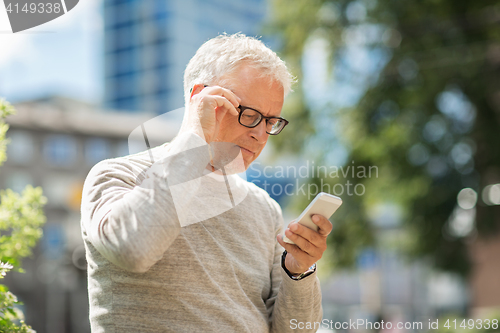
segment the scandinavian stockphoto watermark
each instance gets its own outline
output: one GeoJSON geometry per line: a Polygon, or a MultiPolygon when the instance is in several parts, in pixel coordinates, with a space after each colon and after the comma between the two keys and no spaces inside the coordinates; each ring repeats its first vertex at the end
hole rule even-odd
{"type": "Polygon", "coordinates": [[[441,320],[437,319],[433,320],[429,319],[427,322],[423,321],[404,322],[400,321],[372,321],[365,319],[360,319],[345,321],[343,322],[324,319],[320,322],[303,322],[296,319],[290,319],[290,329],[303,329],[316,330],[320,329],[331,330],[361,330],[365,331],[370,330],[409,330],[413,331],[430,330],[456,330],[460,328],[464,330],[499,329],[499,319],[453,319],[441,320]]]}
{"type": "Polygon", "coordinates": [[[15,33],[29,29],[43,24],[53,20],[65,14],[75,7],[80,0],[4,0],[5,9],[9,19],[12,32],[15,33]]]}
{"type": "MultiPolygon", "coordinates": [[[[182,227],[203,221],[222,214],[232,209],[244,200],[248,193],[248,187],[242,185],[245,179],[237,175],[242,174],[245,168],[242,154],[239,147],[233,143],[227,142],[213,142],[208,144],[200,137],[192,133],[184,133],[173,138],[173,134],[177,133],[179,129],[169,127],[174,117],[184,114],[184,108],[179,108],[148,120],[133,130],[129,136],[128,141],[130,154],[139,153],[144,155],[151,165],[144,173],[139,174],[135,182],[140,187],[148,191],[159,191],[171,194],[173,208],[176,212],[182,227]],[[170,142],[166,147],[162,144],[156,148],[158,143],[170,142]],[[187,207],[196,207],[196,209],[187,209],[187,207]]],[[[165,209],[164,206],[157,209],[165,209]]]]}
{"type": "Polygon", "coordinates": [[[389,321],[388,322],[380,321],[373,322],[365,319],[361,319],[345,321],[343,322],[324,319],[320,322],[302,322],[295,319],[290,319],[290,329],[306,329],[310,330],[314,329],[316,330],[320,329],[329,330],[351,330],[349,331],[358,330],[389,330],[396,329],[401,330],[403,329],[416,331],[417,330],[422,330],[423,326],[423,322],[398,322],[394,323],[389,321]]]}
{"type": "Polygon", "coordinates": [[[378,166],[372,166],[356,165],[354,161],[349,164],[343,166],[325,165],[318,165],[313,161],[308,160],[300,166],[291,165],[283,166],[272,166],[268,165],[264,166],[258,162],[251,164],[249,168],[249,172],[252,176],[251,181],[265,190],[275,196],[288,195],[286,196],[299,195],[307,196],[309,200],[314,197],[320,192],[326,192],[338,196],[361,196],[365,194],[366,190],[365,185],[358,181],[369,178],[378,178],[378,166]],[[309,179],[316,179],[316,182],[310,182],[309,179]]]}
{"type": "Polygon", "coordinates": [[[231,210],[245,199],[248,193],[248,186],[243,184],[247,180],[262,188],[275,197],[300,195],[305,196],[310,200],[320,192],[325,192],[338,196],[363,196],[366,191],[363,181],[367,178],[378,178],[379,171],[377,166],[356,165],[354,161],[342,166],[318,165],[313,161],[306,161],[301,165],[274,166],[264,165],[257,161],[249,165],[246,171],[241,151],[233,142],[213,142],[209,145],[200,137],[186,134],[174,136],[180,129],[171,127],[174,119],[180,118],[184,113],[184,108],[179,108],[148,120],[133,130],[128,138],[129,154],[144,154],[152,165],[137,177],[136,184],[148,191],[168,191],[172,197],[173,205],[182,227],[217,216],[231,210]],[[158,149],[153,147],[169,141],[168,149],[158,149]],[[189,207],[197,207],[196,211],[185,207],[189,207]],[[316,182],[312,183],[313,178],[316,182]]]}

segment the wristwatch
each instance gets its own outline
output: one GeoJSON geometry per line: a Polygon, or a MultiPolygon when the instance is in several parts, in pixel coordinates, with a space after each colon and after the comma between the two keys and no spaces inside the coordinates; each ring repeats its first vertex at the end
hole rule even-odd
{"type": "Polygon", "coordinates": [[[281,263],[282,267],[289,277],[293,280],[300,280],[310,275],[316,271],[316,264],[314,264],[306,271],[297,276],[292,275],[292,273],[286,268],[285,264],[285,260],[287,253],[286,249],[282,254],[282,258],[281,263]]]}

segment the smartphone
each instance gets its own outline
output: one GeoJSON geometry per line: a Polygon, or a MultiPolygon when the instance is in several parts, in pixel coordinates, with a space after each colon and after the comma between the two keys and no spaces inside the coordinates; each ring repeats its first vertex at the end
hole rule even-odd
{"type": "MultiPolygon", "coordinates": [[[[309,228],[316,231],[318,230],[318,226],[312,222],[312,215],[318,214],[323,216],[328,219],[334,214],[337,209],[341,206],[342,202],[341,198],[324,192],[320,192],[311,202],[305,209],[297,219],[296,222],[309,228]]],[[[283,234],[283,241],[290,244],[296,244],[289,239],[283,234]]]]}

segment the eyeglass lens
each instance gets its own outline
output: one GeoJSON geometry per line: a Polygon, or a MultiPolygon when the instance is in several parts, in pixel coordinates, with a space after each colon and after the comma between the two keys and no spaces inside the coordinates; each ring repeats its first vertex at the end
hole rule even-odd
{"type": "MultiPolygon", "coordinates": [[[[244,109],[240,117],[240,121],[242,125],[249,127],[253,127],[257,126],[260,122],[263,116],[258,112],[254,110],[250,109],[244,109]]],[[[271,134],[279,133],[285,123],[285,121],[281,119],[277,118],[266,119],[266,131],[271,134]]]]}

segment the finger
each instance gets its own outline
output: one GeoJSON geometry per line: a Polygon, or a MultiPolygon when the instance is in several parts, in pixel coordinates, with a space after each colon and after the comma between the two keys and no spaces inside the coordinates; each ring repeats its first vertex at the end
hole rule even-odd
{"type": "Polygon", "coordinates": [[[319,252],[319,250],[314,244],[310,242],[306,239],[299,235],[293,232],[288,228],[285,231],[285,235],[291,240],[304,252],[308,254],[313,257],[317,256],[319,252]]]}
{"type": "Polygon", "coordinates": [[[312,262],[314,262],[314,258],[307,253],[303,251],[296,245],[287,243],[283,241],[283,237],[280,233],[277,237],[278,243],[289,253],[300,263],[306,263],[305,265],[306,267],[310,267],[311,265],[307,266],[307,263],[312,262]]]}
{"type": "Polygon", "coordinates": [[[211,98],[213,98],[216,104],[215,106],[218,108],[218,111],[222,111],[222,113],[220,113],[220,117],[218,114],[218,120],[222,119],[226,112],[228,112],[233,115],[237,116],[238,112],[233,104],[228,101],[225,97],[217,95],[212,95],[211,98]]]}
{"type": "Polygon", "coordinates": [[[316,214],[312,216],[312,222],[318,226],[318,233],[323,236],[325,236],[325,237],[329,235],[333,228],[333,226],[331,222],[323,216],[321,215],[316,214]]]}
{"type": "Polygon", "coordinates": [[[280,234],[277,235],[277,240],[279,244],[289,252],[288,250],[294,245],[286,242],[283,240],[283,236],[280,234]]]}
{"type": "Polygon", "coordinates": [[[237,96],[230,90],[219,86],[214,86],[212,87],[208,87],[205,89],[207,93],[212,94],[220,95],[224,97],[229,100],[231,104],[233,104],[235,108],[239,106],[241,101],[241,99],[237,96]]]}
{"type": "Polygon", "coordinates": [[[326,237],[322,235],[318,232],[313,230],[298,223],[296,223],[289,225],[289,227],[290,231],[302,237],[319,248],[326,244],[326,237]]]}

